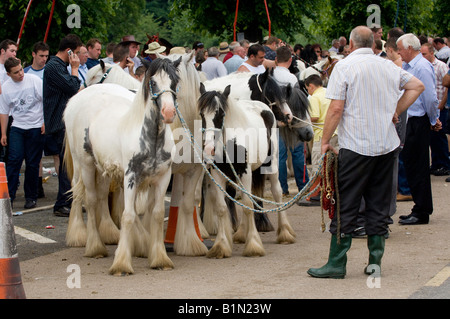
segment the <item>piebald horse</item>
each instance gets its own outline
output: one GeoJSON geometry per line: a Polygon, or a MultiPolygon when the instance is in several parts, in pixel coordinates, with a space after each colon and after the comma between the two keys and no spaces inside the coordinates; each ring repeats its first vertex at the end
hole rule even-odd
{"type": "Polygon", "coordinates": [[[340,56],[336,56],[332,57],[328,56],[327,59],[324,59],[317,63],[307,68],[300,73],[299,80],[303,83],[307,77],[311,75],[316,74],[320,76],[323,82],[323,86],[326,87],[330,76],[333,70],[335,65],[341,60],[340,56]]]}
{"type": "MultiPolygon", "coordinates": [[[[205,91],[202,86],[202,94],[198,103],[199,112],[202,118],[202,125],[205,137],[204,148],[205,156],[216,163],[218,168],[234,181],[240,180],[241,186],[246,190],[252,193],[262,193],[255,188],[264,189],[264,183],[266,178],[270,179],[272,193],[275,201],[280,202],[282,198],[282,191],[278,179],[278,135],[276,131],[276,119],[270,108],[264,103],[258,101],[229,98],[231,85],[228,85],[223,92],[215,91],[205,91]]],[[[218,218],[218,230],[214,245],[207,254],[208,257],[219,258],[230,257],[232,252],[232,229],[225,197],[220,188],[225,189],[227,181],[216,169],[211,169],[211,174],[218,185],[211,185],[210,194],[205,200],[214,202],[214,212],[218,218]]],[[[246,207],[253,208],[253,203],[249,196],[243,193],[242,200],[244,216],[238,229],[233,237],[233,241],[245,243],[243,256],[265,256],[265,251],[255,223],[254,212],[246,207]]],[[[288,221],[285,211],[278,212],[278,233],[277,242],[282,243],[293,243],[295,239],[295,234],[288,221]]]]}
{"type": "Polygon", "coordinates": [[[140,89],[133,100],[122,96],[125,89],[118,85],[106,84],[90,86],[69,100],[64,115],[66,126],[66,158],[74,167],[74,175],[77,184],[73,185],[74,202],[85,201],[88,217],[85,255],[91,257],[107,256],[107,250],[99,235],[96,216],[101,211],[107,211],[107,199],[111,182],[123,183],[124,199],[124,209],[121,221],[120,238],[113,263],[110,269],[111,274],[132,274],[131,255],[136,254],[135,249],[147,250],[150,268],[173,268],[173,264],[167,255],[163,241],[164,196],[170,180],[172,159],[174,148],[172,132],[168,124],[172,123],[175,117],[176,92],[179,78],[176,68],[180,60],[174,63],[164,59],[156,59],[150,66],[140,89]],[[151,212],[150,235],[146,234],[135,209],[136,197],[139,191],[149,191],[154,205],[151,212]],[[139,232],[136,237],[133,231],[139,232]],[[143,242],[136,243],[137,239],[143,242]]]}

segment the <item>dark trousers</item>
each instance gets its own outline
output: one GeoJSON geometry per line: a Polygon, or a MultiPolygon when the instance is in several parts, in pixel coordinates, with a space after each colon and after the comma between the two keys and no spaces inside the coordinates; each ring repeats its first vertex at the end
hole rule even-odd
{"type": "Polygon", "coordinates": [[[447,137],[445,131],[447,125],[448,109],[444,109],[440,111],[440,116],[439,118],[442,124],[442,129],[439,131],[431,131],[430,133],[431,139],[430,137],[431,159],[431,169],[437,169],[444,168],[450,171],[450,163],[447,137]]]}
{"type": "Polygon", "coordinates": [[[52,134],[53,139],[57,145],[57,148],[59,152],[60,164],[59,168],[58,181],[58,186],[59,186],[58,190],[57,199],[54,206],[54,210],[58,209],[62,207],[71,207],[72,200],[71,196],[71,192],[69,192],[71,188],[71,182],[68,177],[66,169],[64,163],[64,153],[65,149],[64,144],[65,130],[62,130],[52,134]]]}
{"type": "Polygon", "coordinates": [[[331,223],[330,230],[331,234],[337,234],[338,230],[338,222],[340,223],[340,233],[348,234],[353,232],[357,226],[358,215],[362,199],[364,199],[365,205],[365,216],[366,222],[365,226],[367,235],[383,235],[387,232],[392,193],[393,181],[393,175],[395,160],[395,151],[379,156],[364,156],[346,149],[339,150],[338,165],[338,182],[340,206],[340,216],[339,221],[336,213],[331,223]]]}
{"type": "Polygon", "coordinates": [[[9,149],[8,160],[6,167],[9,194],[12,201],[15,199],[19,181],[19,175],[23,161],[25,160],[24,191],[25,197],[26,199],[37,200],[37,194],[39,175],[39,165],[42,157],[44,144],[44,135],[41,134],[41,128],[35,128],[26,130],[15,127],[11,127],[8,140],[9,149]]]}
{"type": "Polygon", "coordinates": [[[430,142],[430,124],[428,116],[426,115],[421,117],[412,117],[408,119],[406,138],[404,148],[402,152],[407,177],[414,203],[412,210],[412,215],[416,217],[427,221],[433,210],[432,195],[430,175],[429,144],[430,142]]]}

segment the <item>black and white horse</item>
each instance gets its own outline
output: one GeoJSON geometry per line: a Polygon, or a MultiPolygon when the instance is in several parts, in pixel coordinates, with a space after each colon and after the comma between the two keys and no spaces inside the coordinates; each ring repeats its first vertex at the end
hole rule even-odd
{"type": "Polygon", "coordinates": [[[167,255],[163,240],[164,195],[170,180],[174,144],[170,125],[175,117],[176,92],[179,78],[176,68],[180,60],[174,63],[165,59],[156,59],[150,66],[140,89],[133,99],[124,96],[126,89],[114,84],[91,85],[69,100],[64,115],[66,130],[66,159],[73,167],[74,177],[73,184],[74,203],[84,201],[88,215],[87,230],[86,256],[95,257],[107,255],[107,251],[100,237],[97,224],[98,216],[108,211],[107,199],[111,183],[122,184],[124,193],[124,209],[121,221],[120,238],[113,264],[110,269],[111,274],[133,273],[131,262],[131,256],[136,254],[137,240],[145,241],[139,246],[146,250],[151,268],[173,268],[173,264],[167,255]],[[138,192],[150,192],[154,207],[151,211],[151,233],[147,237],[134,208],[138,192]],[[132,234],[135,229],[141,232],[137,238],[132,234]]]}
{"type": "MultiPolygon", "coordinates": [[[[267,177],[271,184],[271,190],[275,201],[280,202],[282,197],[282,191],[278,179],[278,135],[276,129],[276,119],[272,111],[266,104],[259,101],[237,99],[231,98],[230,90],[234,88],[230,84],[222,91],[203,91],[198,103],[204,134],[204,150],[205,156],[216,163],[217,167],[234,181],[239,180],[244,190],[253,193],[262,193],[255,188],[264,189],[264,183],[267,177]]],[[[248,256],[264,256],[265,252],[255,222],[253,208],[254,203],[250,197],[243,192],[242,197],[243,210],[244,214],[238,229],[231,239],[232,231],[228,208],[221,190],[226,188],[227,179],[215,169],[211,169],[212,176],[220,188],[216,184],[211,185],[209,195],[205,200],[210,201],[213,205],[204,204],[209,207],[214,206],[214,212],[217,216],[218,222],[218,230],[214,245],[207,254],[208,257],[222,258],[231,256],[232,241],[245,243],[243,255],[248,256]]],[[[287,219],[286,211],[278,212],[278,233],[277,241],[281,243],[291,243],[295,241],[295,234],[287,219]]]]}

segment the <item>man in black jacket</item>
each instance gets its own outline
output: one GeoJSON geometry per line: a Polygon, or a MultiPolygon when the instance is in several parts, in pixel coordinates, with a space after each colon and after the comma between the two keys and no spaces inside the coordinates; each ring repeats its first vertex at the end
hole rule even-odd
{"type": "Polygon", "coordinates": [[[71,188],[71,183],[67,176],[63,163],[65,127],[62,117],[68,100],[80,90],[80,81],[78,78],[78,70],[80,63],[78,56],[82,43],[79,37],[73,34],[69,34],[61,40],[57,54],[48,61],[45,68],[43,80],[43,100],[45,131],[47,135],[47,139],[55,143],[59,152],[60,160],[59,175],[58,173],[59,186],[57,199],[54,208],[54,215],[59,216],[68,217],[70,213],[71,201],[71,196],[67,193],[71,188]],[[67,64],[71,64],[71,75],[67,69],[67,64]]]}

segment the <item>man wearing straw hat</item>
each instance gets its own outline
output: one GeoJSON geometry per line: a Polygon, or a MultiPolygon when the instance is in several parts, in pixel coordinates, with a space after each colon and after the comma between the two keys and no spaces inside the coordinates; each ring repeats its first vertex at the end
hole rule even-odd
{"type": "Polygon", "coordinates": [[[151,60],[152,61],[158,58],[157,54],[161,54],[166,51],[166,47],[165,46],[161,46],[158,42],[153,42],[148,45],[148,49],[144,52],[149,55],[149,57],[151,60]]]}

